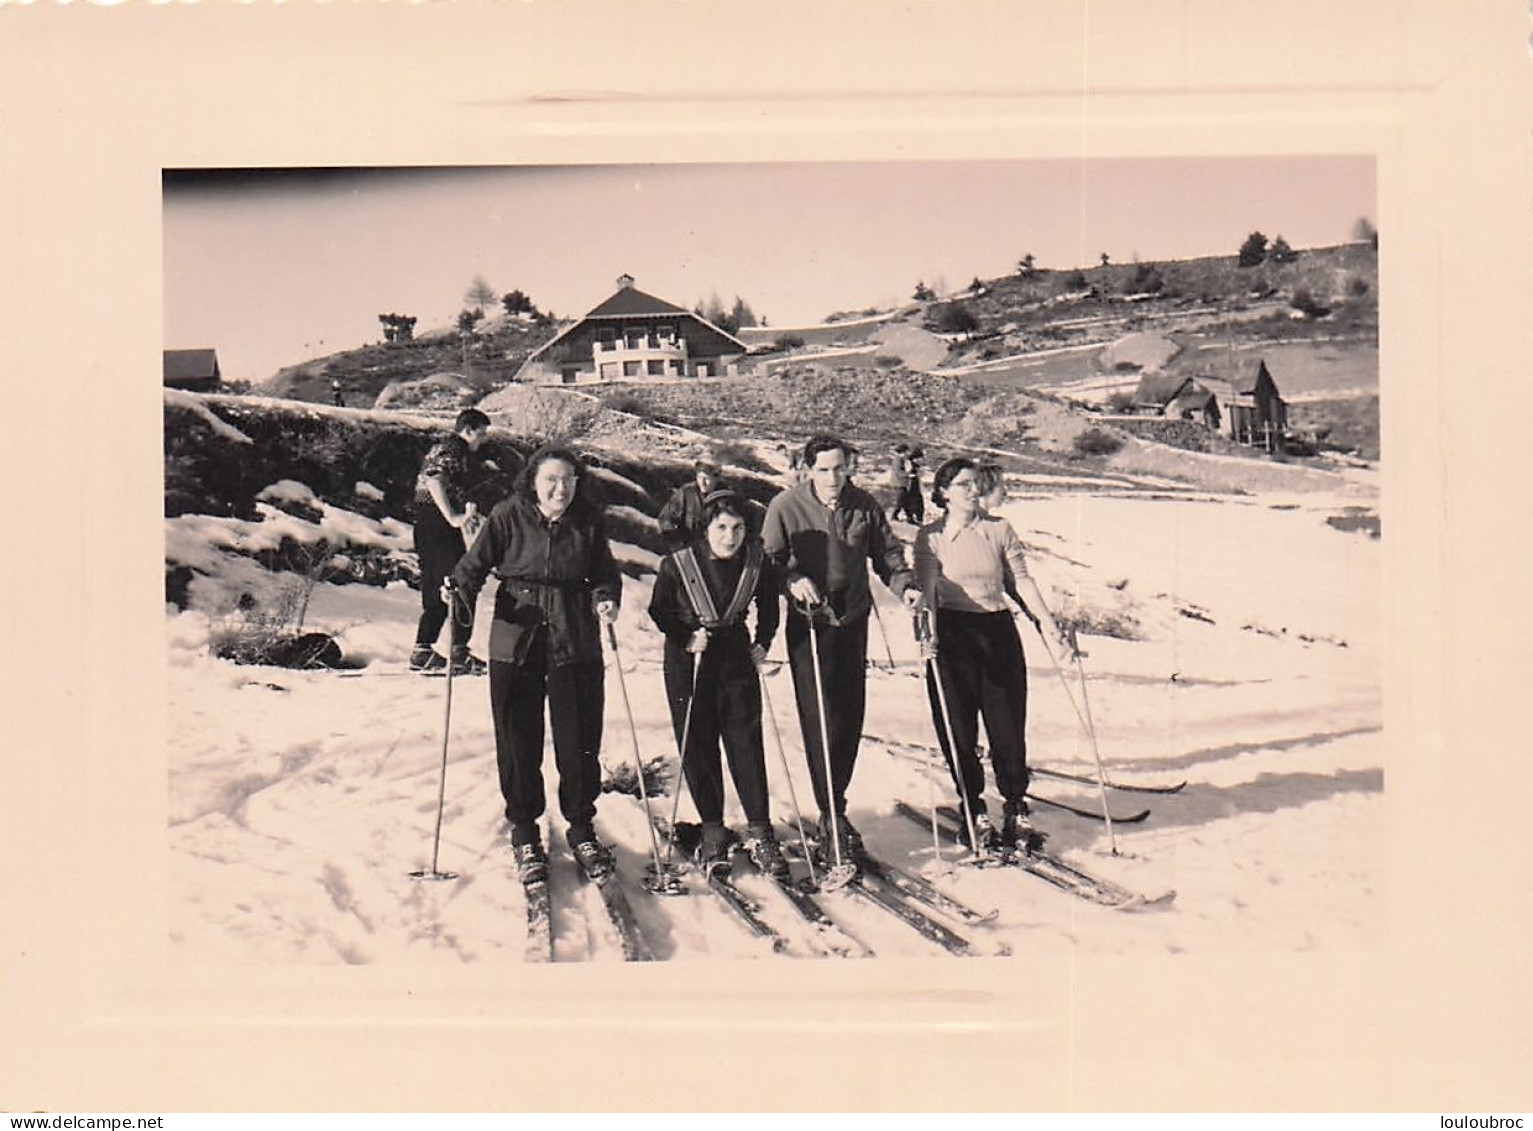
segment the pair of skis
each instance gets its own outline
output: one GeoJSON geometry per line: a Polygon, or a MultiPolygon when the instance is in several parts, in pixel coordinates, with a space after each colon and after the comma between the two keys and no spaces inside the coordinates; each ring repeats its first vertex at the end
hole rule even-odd
{"type": "MultiPolygon", "coordinates": [[[[741,889],[734,881],[733,861],[739,846],[735,844],[728,859],[699,866],[704,882],[704,889],[718,899],[723,907],[754,936],[768,941],[774,953],[795,953],[803,948],[771,922],[762,903],[741,889]]],[[[832,919],[809,891],[791,879],[783,880],[761,873],[787,900],[803,922],[812,928],[809,946],[812,956],[872,957],[871,949],[847,932],[832,919]]],[[[699,832],[698,826],[682,823],[677,826],[675,844],[690,856],[699,832]]],[[[661,835],[668,835],[665,819],[656,816],[653,823],[661,835]]]]}
{"type": "MultiPolygon", "coordinates": [[[[1007,851],[978,855],[969,862],[978,866],[1014,866],[1075,897],[1109,908],[1124,910],[1168,904],[1175,898],[1175,891],[1169,891],[1154,897],[1149,897],[1073,865],[1050,853],[1037,849],[1029,850],[1014,849],[1007,851]]],[[[952,843],[967,847],[967,839],[963,833],[961,812],[950,806],[938,806],[937,811],[938,830],[952,843]]],[[[924,828],[930,828],[930,815],[901,799],[895,803],[896,812],[924,828]]]]}
{"type": "MultiPolygon", "coordinates": [[[[857,873],[844,890],[900,920],[904,925],[950,953],[968,956],[982,951],[943,920],[964,924],[986,924],[997,918],[998,911],[980,912],[960,903],[920,877],[864,854],[859,857],[857,873]]],[[[795,949],[791,940],[768,919],[764,905],[735,885],[731,862],[720,862],[702,867],[705,887],[754,936],[769,940],[775,953],[791,953],[795,949]]],[[[773,880],[775,888],[785,896],[803,921],[813,926],[816,953],[847,957],[872,955],[872,951],[833,920],[818,900],[797,881],[773,880]]],[[[795,858],[803,860],[812,849],[794,841],[784,845],[795,858]]],[[[677,844],[685,848],[690,844],[692,827],[678,828],[677,844]]],[[[664,822],[656,817],[657,828],[664,832],[664,822]]],[[[995,953],[1008,953],[1003,945],[995,953]]]]}
{"type": "MultiPolygon", "coordinates": [[[[870,735],[864,737],[883,746],[892,753],[905,754],[921,760],[942,757],[940,749],[932,745],[870,735]]],[[[1110,791],[1136,794],[1173,795],[1181,792],[1188,785],[1185,780],[1172,783],[1140,784],[1106,780],[1100,784],[1110,791]]],[[[1028,791],[1027,798],[1044,806],[1101,822],[1105,819],[1101,809],[1088,809],[1028,791]]],[[[1029,770],[1032,776],[1092,786],[1098,786],[1097,779],[1091,776],[1031,766],[1029,770]]],[[[1129,813],[1111,814],[1112,824],[1135,824],[1144,822],[1152,812],[1146,808],[1129,813]]]]}
{"type": "MultiPolygon", "coordinates": [[[[952,954],[960,956],[974,956],[987,953],[949,924],[974,925],[988,924],[997,918],[998,910],[978,911],[949,896],[923,878],[870,855],[865,850],[858,855],[855,874],[842,890],[892,916],[924,938],[952,954]]],[[[788,846],[792,856],[803,858],[815,849],[795,843],[788,846]]],[[[1008,954],[1010,949],[1002,944],[991,948],[989,953],[1008,954]]]]}
{"type": "MultiPolygon", "coordinates": [[[[631,904],[615,870],[597,880],[582,875],[582,882],[592,884],[598,889],[606,916],[618,940],[625,961],[651,961],[655,957],[639,926],[631,904]]],[[[529,962],[551,962],[553,958],[553,937],[549,872],[546,868],[541,878],[523,882],[526,917],[526,957],[529,962]]]]}

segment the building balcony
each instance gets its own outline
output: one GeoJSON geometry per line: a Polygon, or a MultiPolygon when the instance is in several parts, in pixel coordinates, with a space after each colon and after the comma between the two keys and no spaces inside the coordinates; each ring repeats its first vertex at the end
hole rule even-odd
{"type": "Polygon", "coordinates": [[[679,338],[660,338],[646,336],[593,342],[593,357],[604,360],[623,359],[685,359],[688,355],[686,341],[679,338]]]}

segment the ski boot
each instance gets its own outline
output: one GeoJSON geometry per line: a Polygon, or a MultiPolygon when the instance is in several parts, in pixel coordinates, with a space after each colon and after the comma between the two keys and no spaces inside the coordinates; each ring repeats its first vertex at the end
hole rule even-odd
{"type": "Polygon", "coordinates": [[[572,826],[566,836],[572,854],[586,879],[598,884],[605,882],[615,872],[615,861],[610,849],[600,843],[589,826],[578,829],[572,826]]]}
{"type": "Polygon", "coordinates": [[[477,676],[484,675],[487,671],[487,665],[485,661],[471,654],[467,646],[461,645],[452,647],[451,662],[453,676],[477,676]]]}
{"type": "Polygon", "coordinates": [[[972,847],[976,855],[987,856],[993,853],[1001,847],[1001,835],[986,812],[974,812],[972,818],[974,833],[974,843],[972,847]]]}
{"type": "Polygon", "coordinates": [[[819,861],[824,872],[823,887],[828,890],[836,890],[855,879],[863,852],[862,838],[843,815],[835,818],[825,817],[820,824],[817,851],[819,861]],[[834,832],[830,820],[836,820],[834,832]],[[837,841],[841,855],[837,858],[837,841]]]}
{"type": "Polygon", "coordinates": [[[736,841],[734,834],[722,823],[704,822],[701,828],[701,839],[694,855],[694,861],[699,870],[706,875],[718,868],[728,869],[732,850],[736,841]]]}
{"type": "Polygon", "coordinates": [[[524,886],[545,881],[548,875],[548,867],[546,855],[540,842],[535,841],[526,843],[512,844],[512,857],[517,865],[518,879],[524,886]]]}
{"type": "Polygon", "coordinates": [[[1008,858],[1031,855],[1043,847],[1046,836],[1032,824],[1028,807],[1024,801],[1007,805],[998,845],[1003,855],[1008,858]]]}
{"type": "Polygon", "coordinates": [[[769,824],[752,824],[747,826],[746,848],[752,861],[760,871],[780,883],[788,883],[791,877],[791,869],[769,824]]]}
{"type": "Polygon", "coordinates": [[[412,671],[424,673],[440,672],[446,669],[448,662],[443,656],[428,645],[417,645],[412,648],[409,660],[409,667],[412,671]]]}

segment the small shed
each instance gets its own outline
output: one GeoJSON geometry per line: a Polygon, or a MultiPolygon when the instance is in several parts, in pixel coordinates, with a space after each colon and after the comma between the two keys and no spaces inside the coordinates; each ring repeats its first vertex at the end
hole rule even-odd
{"type": "Polygon", "coordinates": [[[1133,396],[1133,406],[1136,411],[1148,411],[1165,415],[1168,406],[1186,391],[1188,387],[1197,384],[1192,378],[1176,376],[1157,372],[1143,374],[1133,396]]]}
{"type": "Polygon", "coordinates": [[[163,385],[167,387],[197,391],[214,391],[221,385],[221,373],[215,349],[163,349],[163,385]]]}
{"type": "Polygon", "coordinates": [[[1204,383],[1215,395],[1223,410],[1225,433],[1237,443],[1263,447],[1270,452],[1280,450],[1287,428],[1286,405],[1264,361],[1258,361],[1256,368],[1246,376],[1227,381],[1205,378],[1204,383]]]}
{"type": "Polygon", "coordinates": [[[1196,378],[1153,373],[1145,375],[1133,395],[1134,410],[1153,412],[1171,419],[1194,421],[1212,429],[1218,429],[1221,422],[1221,415],[1217,399],[1211,391],[1196,378]]]}

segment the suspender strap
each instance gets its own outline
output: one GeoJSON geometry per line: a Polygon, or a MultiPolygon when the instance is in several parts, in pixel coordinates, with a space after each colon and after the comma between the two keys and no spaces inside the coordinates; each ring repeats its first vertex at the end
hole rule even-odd
{"type": "Polygon", "coordinates": [[[718,623],[718,615],[710,592],[703,577],[693,547],[684,547],[673,554],[679,575],[693,611],[704,627],[712,627],[718,623]]]}
{"type": "Polygon", "coordinates": [[[759,545],[752,543],[747,546],[740,578],[733,595],[722,615],[718,612],[693,548],[686,546],[672,555],[691,607],[703,627],[711,629],[741,621],[755,592],[761,572],[763,553],[759,545]]]}

